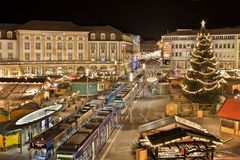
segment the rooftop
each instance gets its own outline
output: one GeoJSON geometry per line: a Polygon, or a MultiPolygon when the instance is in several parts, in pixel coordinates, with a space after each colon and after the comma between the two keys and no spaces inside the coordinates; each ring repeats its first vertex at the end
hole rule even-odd
{"type": "Polygon", "coordinates": [[[68,21],[42,21],[36,20],[32,20],[22,25],[19,29],[22,30],[43,30],[60,31],[87,31],[72,22],[68,21]]]}
{"type": "MultiPolygon", "coordinates": [[[[239,27],[229,28],[231,27],[227,28],[223,28],[211,29],[207,30],[211,35],[215,35],[228,34],[236,34],[240,33],[240,27],[238,26],[239,27]]],[[[195,36],[198,32],[199,34],[199,30],[193,29],[177,29],[176,31],[170,32],[162,36],[178,36],[193,35],[195,36]]]]}
{"type": "Polygon", "coordinates": [[[240,120],[240,101],[238,100],[231,99],[227,99],[222,106],[218,113],[218,117],[219,116],[223,118],[226,118],[236,120],[240,120]]]}
{"type": "Polygon", "coordinates": [[[181,138],[187,137],[196,138],[200,138],[199,141],[204,141],[201,139],[206,139],[211,141],[220,142],[221,142],[221,140],[210,134],[199,130],[192,130],[178,127],[178,128],[171,129],[166,131],[164,131],[151,135],[147,136],[152,145],[156,145],[165,143],[171,141],[177,140],[181,141],[181,138]]]}

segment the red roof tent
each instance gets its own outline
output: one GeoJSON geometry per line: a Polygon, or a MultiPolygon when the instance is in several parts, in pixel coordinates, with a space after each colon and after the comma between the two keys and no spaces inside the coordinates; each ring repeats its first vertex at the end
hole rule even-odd
{"type": "Polygon", "coordinates": [[[225,118],[236,120],[240,120],[240,100],[228,99],[227,99],[222,106],[219,112],[218,111],[218,116],[225,118]]]}

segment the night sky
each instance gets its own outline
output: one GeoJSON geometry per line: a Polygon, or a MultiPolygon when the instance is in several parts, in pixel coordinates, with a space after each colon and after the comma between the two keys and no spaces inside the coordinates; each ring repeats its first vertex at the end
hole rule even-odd
{"type": "Polygon", "coordinates": [[[30,0],[32,1],[24,0],[2,0],[0,6],[1,6],[0,13],[0,23],[25,23],[30,20],[59,20],[72,21],[77,24],[85,26],[88,25],[111,25],[127,33],[133,33],[141,35],[145,39],[152,39],[159,40],[161,35],[179,28],[193,28],[198,29],[200,26],[201,19],[205,19],[207,28],[233,27],[239,25],[240,25],[240,13],[238,0],[57,0],[30,0]]]}

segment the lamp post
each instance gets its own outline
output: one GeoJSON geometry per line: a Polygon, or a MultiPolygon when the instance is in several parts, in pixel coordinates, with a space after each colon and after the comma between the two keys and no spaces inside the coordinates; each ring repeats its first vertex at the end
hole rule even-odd
{"type": "Polygon", "coordinates": [[[88,82],[89,70],[90,69],[86,68],[86,73],[85,73],[87,81],[87,86],[86,90],[87,94],[87,100],[89,98],[88,93],[88,82]]]}
{"type": "Polygon", "coordinates": [[[132,123],[132,116],[133,112],[132,114],[133,110],[133,93],[132,89],[133,85],[132,87],[133,77],[133,73],[130,73],[129,75],[130,89],[131,89],[130,96],[130,123],[132,123]]]}
{"type": "Polygon", "coordinates": [[[144,94],[145,84],[145,71],[146,67],[144,62],[142,65],[143,73],[143,96],[144,98],[144,94]]]}
{"type": "Polygon", "coordinates": [[[115,69],[115,78],[117,81],[117,75],[118,77],[117,72],[117,60],[114,61],[115,69]]]}

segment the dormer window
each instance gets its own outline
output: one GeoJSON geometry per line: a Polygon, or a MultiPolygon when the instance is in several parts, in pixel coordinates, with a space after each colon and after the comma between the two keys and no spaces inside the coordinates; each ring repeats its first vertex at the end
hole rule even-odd
{"type": "Polygon", "coordinates": [[[105,35],[105,33],[101,33],[100,35],[100,39],[103,40],[106,38],[105,35]]]}
{"type": "Polygon", "coordinates": [[[12,38],[12,33],[13,32],[9,31],[7,33],[7,38],[12,38]]]}
{"type": "Polygon", "coordinates": [[[95,33],[91,33],[90,38],[90,39],[95,40],[96,38],[96,37],[95,33]]]}
{"type": "Polygon", "coordinates": [[[113,32],[112,34],[111,32],[110,37],[111,40],[115,40],[116,38],[115,34],[113,32]]]}

